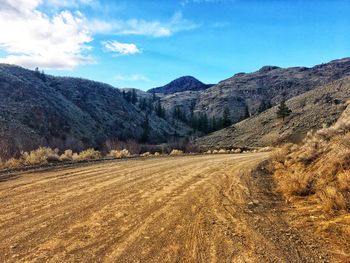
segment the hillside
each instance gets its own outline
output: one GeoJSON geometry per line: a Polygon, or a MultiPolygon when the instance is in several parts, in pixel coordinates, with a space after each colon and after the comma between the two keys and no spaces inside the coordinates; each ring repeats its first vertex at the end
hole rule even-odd
{"type": "Polygon", "coordinates": [[[331,125],[338,119],[346,106],[346,102],[350,97],[350,77],[345,78],[320,87],[288,100],[286,103],[293,113],[283,121],[281,119],[277,119],[276,115],[277,107],[269,109],[260,114],[251,117],[227,128],[205,136],[196,140],[198,144],[205,148],[226,147],[261,146],[273,145],[284,142],[300,142],[309,130],[315,130],[321,128],[323,124],[331,125]]]}
{"type": "MultiPolygon", "coordinates": [[[[124,99],[121,92],[117,89],[105,84],[83,79],[63,77],[44,76],[33,71],[10,65],[0,64],[0,134],[2,151],[25,150],[35,148],[39,145],[49,145],[53,147],[68,148],[99,147],[108,139],[118,139],[122,140],[131,139],[140,139],[143,134],[147,115],[138,108],[124,99]],[[11,149],[3,150],[11,144],[11,149]]],[[[149,123],[149,141],[154,142],[165,141],[174,131],[173,126],[152,112],[148,115],[149,123]]]]}
{"type": "Polygon", "coordinates": [[[252,116],[269,108],[277,104],[282,100],[291,98],[330,82],[350,75],[350,58],[344,58],[310,68],[303,67],[281,68],[273,66],[266,66],[255,72],[247,74],[241,73],[223,81],[212,87],[201,92],[196,102],[194,112],[205,112],[209,117],[213,116],[217,117],[222,115],[225,107],[229,107],[231,114],[231,120],[235,123],[245,118],[248,114],[252,116]]]}
{"type": "Polygon", "coordinates": [[[317,235],[319,240],[325,240],[329,245],[329,251],[332,251],[333,257],[340,257],[341,261],[334,260],[334,262],[349,262],[349,257],[350,249],[349,245],[350,217],[349,213],[350,209],[350,168],[349,164],[350,148],[349,140],[350,138],[350,105],[345,110],[335,124],[310,133],[306,136],[302,143],[298,145],[293,145],[289,144],[285,145],[274,153],[272,159],[266,167],[273,175],[277,191],[281,193],[294,210],[294,214],[291,218],[299,218],[299,225],[307,225],[313,228],[313,232],[317,235]]]}
{"type": "Polygon", "coordinates": [[[161,87],[155,88],[148,90],[149,93],[153,93],[170,94],[187,91],[197,91],[204,90],[214,85],[206,84],[205,84],[195,78],[191,76],[185,76],[174,80],[167,84],[161,87]]]}

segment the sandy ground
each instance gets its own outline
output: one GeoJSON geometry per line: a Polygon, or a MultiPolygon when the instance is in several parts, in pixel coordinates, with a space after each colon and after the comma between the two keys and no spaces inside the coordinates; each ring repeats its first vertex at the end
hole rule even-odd
{"type": "Polygon", "coordinates": [[[285,204],[271,190],[271,177],[249,173],[256,165],[268,157],[267,153],[252,154],[195,156],[119,161],[66,168],[58,168],[48,171],[25,173],[0,182],[0,262],[258,262],[328,262],[321,246],[310,235],[290,226],[285,218],[285,204]]]}

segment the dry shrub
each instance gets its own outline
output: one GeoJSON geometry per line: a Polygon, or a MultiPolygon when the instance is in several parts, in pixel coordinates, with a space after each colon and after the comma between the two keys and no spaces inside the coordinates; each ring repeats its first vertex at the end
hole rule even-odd
{"type": "Polygon", "coordinates": [[[170,153],[171,156],[179,156],[184,154],[185,153],[181,150],[173,149],[170,153]]]}
{"type": "Polygon", "coordinates": [[[209,150],[204,153],[206,154],[212,154],[212,152],[213,151],[209,150]]]}
{"type": "Polygon", "coordinates": [[[143,157],[149,157],[153,155],[149,152],[146,152],[140,155],[143,157]]]}
{"type": "Polygon", "coordinates": [[[269,152],[273,151],[273,148],[271,147],[265,147],[261,148],[257,151],[260,152],[269,152]]]}
{"type": "Polygon", "coordinates": [[[228,153],[226,149],[221,149],[217,152],[220,154],[224,154],[228,153]]]}
{"type": "Polygon", "coordinates": [[[155,152],[154,155],[155,156],[159,156],[162,155],[158,152],[155,152]]]}
{"type": "Polygon", "coordinates": [[[12,158],[8,160],[4,163],[3,169],[4,168],[11,169],[20,167],[24,165],[23,160],[24,159],[18,159],[12,158]]]}
{"type": "Polygon", "coordinates": [[[283,169],[278,169],[274,174],[274,178],[277,183],[277,190],[283,193],[287,200],[292,196],[305,196],[309,195],[313,193],[313,185],[314,177],[309,173],[304,172],[304,169],[301,164],[299,164],[293,167],[292,171],[287,171],[283,169]],[[293,174],[288,174],[291,173],[293,174]]]}
{"type": "Polygon", "coordinates": [[[105,149],[107,152],[116,151],[121,151],[125,149],[131,154],[139,154],[141,151],[142,153],[142,145],[140,145],[137,141],[133,140],[129,140],[125,141],[115,140],[110,139],[105,142],[105,149]]]}
{"type": "Polygon", "coordinates": [[[287,198],[294,196],[306,196],[315,195],[315,196],[325,211],[350,210],[350,116],[343,115],[337,123],[330,127],[324,127],[318,131],[314,132],[309,132],[303,141],[301,145],[290,145],[284,146],[273,153],[267,168],[274,173],[274,177],[278,190],[287,198]]]}
{"type": "Polygon", "coordinates": [[[55,162],[59,161],[59,159],[58,150],[52,150],[51,148],[45,147],[41,147],[36,150],[34,150],[30,152],[26,152],[22,153],[21,158],[23,160],[23,164],[26,165],[35,165],[46,164],[50,162],[55,162]]]}
{"type": "Polygon", "coordinates": [[[73,159],[73,151],[69,149],[70,150],[65,150],[65,151],[60,157],[60,161],[72,161],[73,159]]]}
{"type": "Polygon", "coordinates": [[[79,153],[77,160],[91,160],[100,159],[102,157],[101,152],[95,150],[91,148],[92,149],[88,149],[79,153]]]}
{"type": "Polygon", "coordinates": [[[218,154],[220,152],[218,150],[214,150],[213,149],[212,154],[218,154]]]}
{"type": "Polygon", "coordinates": [[[242,150],[239,148],[238,148],[234,150],[231,150],[235,153],[242,153],[242,150]]]}
{"type": "Polygon", "coordinates": [[[349,196],[343,192],[339,191],[339,188],[335,186],[327,186],[324,188],[319,190],[318,194],[317,194],[320,199],[322,203],[323,208],[327,211],[342,210],[348,210],[349,208],[349,196]]]}
{"type": "Polygon", "coordinates": [[[345,171],[347,172],[342,172],[338,174],[337,178],[337,182],[341,191],[350,191],[350,171],[345,171]]]}
{"type": "Polygon", "coordinates": [[[271,156],[271,160],[274,162],[280,163],[284,163],[286,160],[289,153],[290,155],[291,149],[293,145],[289,144],[285,144],[287,145],[284,145],[280,148],[279,148],[274,151],[273,152],[271,156]]]}
{"type": "Polygon", "coordinates": [[[111,156],[119,159],[124,158],[130,157],[130,152],[126,149],[122,149],[124,150],[112,150],[109,154],[109,156],[111,156]]]}

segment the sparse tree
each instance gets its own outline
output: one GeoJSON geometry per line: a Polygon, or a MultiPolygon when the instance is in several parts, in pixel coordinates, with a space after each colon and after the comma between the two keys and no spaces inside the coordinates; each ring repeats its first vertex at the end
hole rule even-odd
{"type": "Polygon", "coordinates": [[[248,105],[245,106],[245,110],[244,119],[251,117],[250,116],[250,114],[248,105]]]}
{"type": "Polygon", "coordinates": [[[44,82],[46,82],[46,76],[43,70],[42,71],[40,75],[41,80],[44,82]]]}
{"type": "Polygon", "coordinates": [[[37,68],[36,66],[35,71],[34,73],[36,77],[40,78],[41,75],[38,67],[37,68]]]}
{"type": "Polygon", "coordinates": [[[132,89],[131,98],[131,102],[134,104],[138,103],[137,102],[137,97],[136,90],[134,89],[132,89]]]}
{"type": "Polygon", "coordinates": [[[223,114],[222,121],[222,125],[224,128],[230,126],[231,124],[230,115],[230,111],[228,107],[225,107],[223,114]]]}
{"type": "Polygon", "coordinates": [[[284,100],[283,100],[278,107],[277,113],[277,117],[280,118],[284,119],[283,120],[283,122],[285,118],[290,115],[292,111],[291,110],[286,104],[284,100]]]}
{"type": "Polygon", "coordinates": [[[210,131],[212,132],[217,130],[217,122],[215,116],[213,116],[211,122],[211,126],[210,131]]]}
{"type": "Polygon", "coordinates": [[[143,132],[141,138],[141,142],[145,143],[146,142],[149,140],[150,127],[149,123],[149,119],[148,115],[146,115],[145,120],[142,126],[143,126],[143,132]]]}
{"type": "Polygon", "coordinates": [[[165,118],[165,109],[166,108],[162,107],[160,100],[158,100],[155,110],[158,117],[165,118]]]}
{"type": "Polygon", "coordinates": [[[130,92],[129,90],[127,93],[126,91],[125,98],[128,102],[131,102],[132,94],[131,90],[130,92]]]}

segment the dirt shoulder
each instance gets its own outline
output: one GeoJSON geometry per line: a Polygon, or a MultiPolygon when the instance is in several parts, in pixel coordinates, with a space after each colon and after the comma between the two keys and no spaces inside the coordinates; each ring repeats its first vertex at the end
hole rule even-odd
{"type": "Polygon", "coordinates": [[[271,177],[256,172],[251,174],[257,165],[268,157],[268,153],[254,154],[193,156],[170,158],[130,160],[123,162],[112,162],[23,174],[0,183],[0,262],[218,262],[328,262],[328,255],[322,245],[316,242],[313,237],[301,229],[292,227],[286,217],[290,208],[276,195],[271,191],[271,177]]]}

